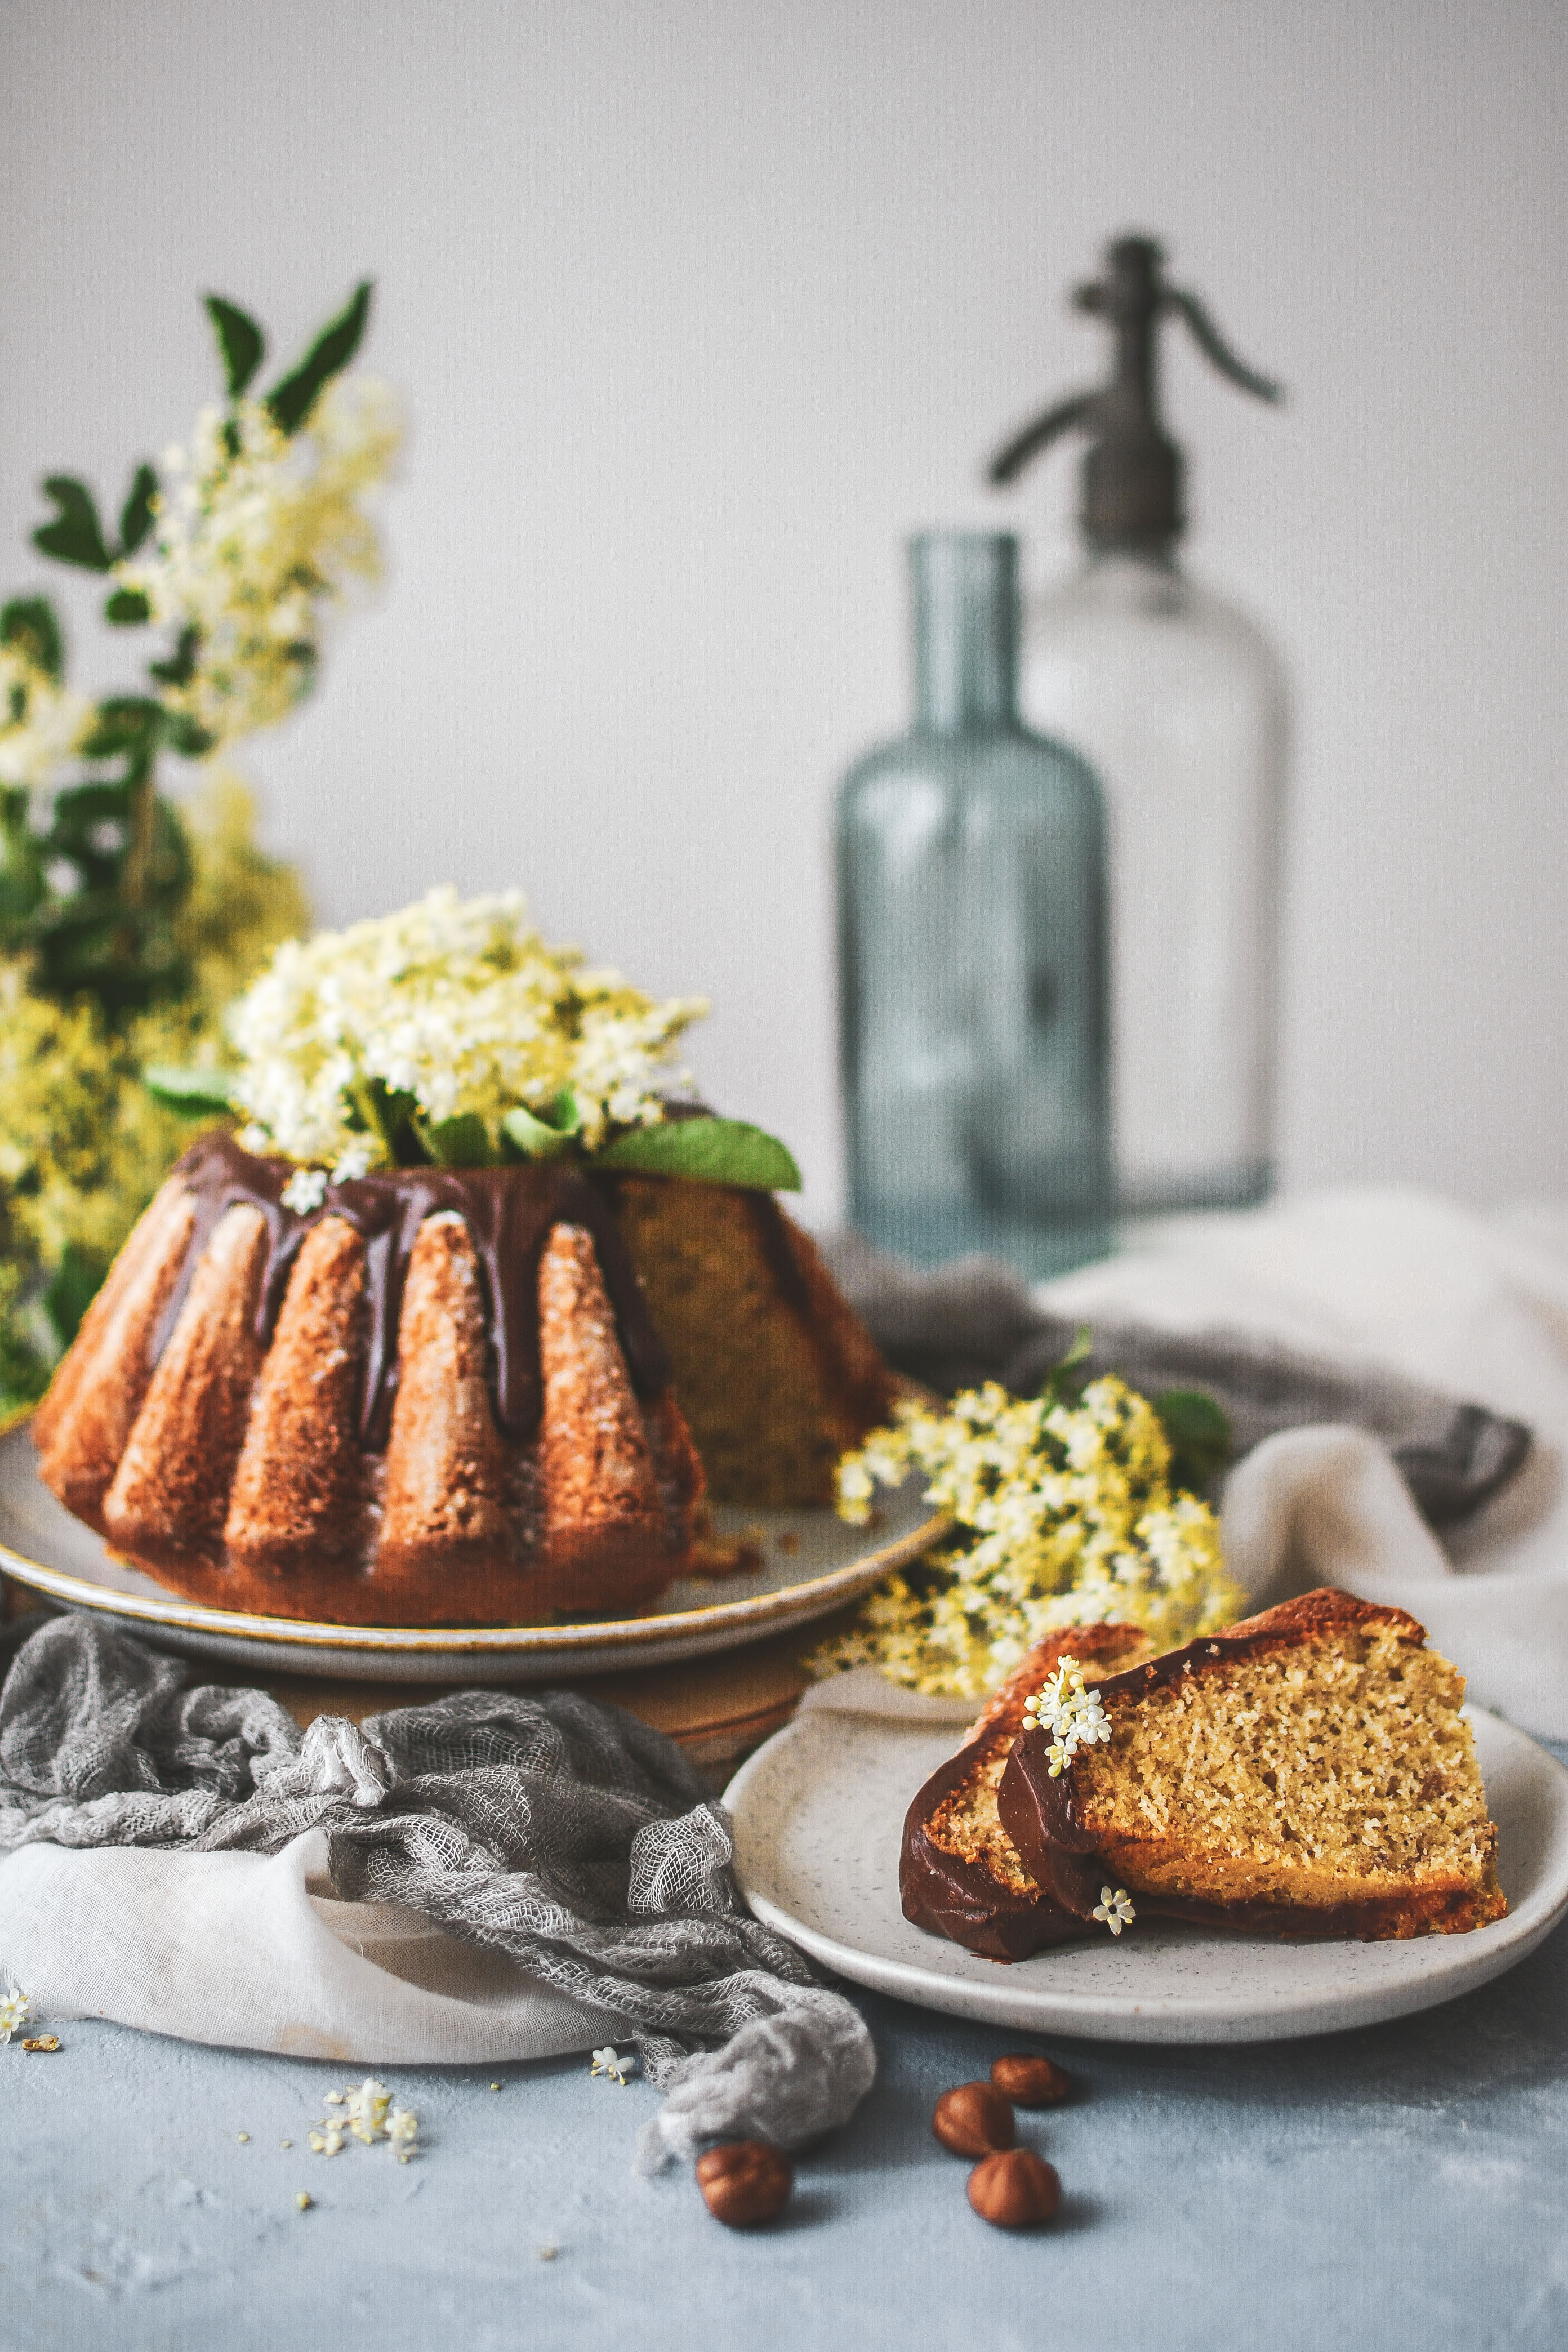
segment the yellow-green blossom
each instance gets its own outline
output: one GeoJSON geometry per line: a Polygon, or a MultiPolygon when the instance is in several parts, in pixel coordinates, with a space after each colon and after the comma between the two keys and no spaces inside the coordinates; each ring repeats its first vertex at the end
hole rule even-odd
{"type": "Polygon", "coordinates": [[[88,699],[66,688],[32,657],[25,643],[0,643],[0,785],[26,786],[41,791],[53,781],[58,769],[74,752],[95,711],[88,699]]]}
{"type": "Polygon", "coordinates": [[[819,1671],[871,1662],[892,1678],[924,1693],[981,1697],[996,1686],[1037,1642],[1065,1626],[1114,1620],[1140,1623],[1158,1648],[1171,1647],[1231,1622],[1244,1597],[1224,1569],[1217,1522],[1206,1503],[1170,1487],[1171,1446],[1153,1407],[1113,1375],[1093,1381],[1078,1402],[1016,1399],[994,1382],[960,1395],[944,1412],[911,1402],[839,1465],[839,1514],[854,1525],[867,1522],[875,1489],[923,1472],[926,1498],[952,1514],[958,1533],[914,1570],[889,1578],[864,1603],[857,1629],[816,1654],[819,1671]]]}
{"type": "Polygon", "coordinates": [[[100,1267],[106,1266],[174,1158],[193,1139],[192,1126],[155,1103],[142,1080],[145,1065],[216,1062],[226,1049],[219,1024],[223,1005],[273,946],[308,919],[298,876],[264,856],[254,842],[250,800],[236,779],[220,773],[182,804],[195,867],[192,891],[175,919],[175,938],[196,974],[195,992],[112,1027],[88,996],[65,1004],[36,990],[26,957],[0,957],[0,1414],[37,1391],[46,1370],[18,1328],[25,1291],[40,1270],[53,1271],[69,1246],[100,1267]]]}
{"type": "Polygon", "coordinates": [[[686,1077],[667,1058],[675,1037],[707,1007],[700,998],[656,1002],[610,970],[588,970],[575,950],[549,949],[531,925],[521,892],[461,900],[448,885],[394,915],[283,946],[232,1013],[229,1028],[241,1064],[232,1097],[250,1122],[241,1137],[247,1146],[331,1169],[341,1181],[388,1161],[388,1143],[364,1118],[367,1081],[410,1098],[433,1127],[465,1115],[482,1119],[494,1150],[504,1115],[520,1105],[543,1114],[565,1087],[574,1092],[584,1143],[592,1150],[609,1129],[657,1121],[668,1089],[686,1077]]]}
{"type": "Polygon", "coordinates": [[[285,436],[261,399],[202,409],[190,449],[165,452],[166,488],[154,501],[156,521],[151,551],[114,567],[119,585],[146,597],[154,623],[197,633],[192,677],[160,691],[165,708],[195,721],[219,744],[283,719],[313,681],[324,618],[354,581],[373,582],[380,575],[380,545],[367,498],[386,476],[399,445],[401,426],[391,387],[373,378],[339,376],[326,385],[301,430],[285,436]]]}

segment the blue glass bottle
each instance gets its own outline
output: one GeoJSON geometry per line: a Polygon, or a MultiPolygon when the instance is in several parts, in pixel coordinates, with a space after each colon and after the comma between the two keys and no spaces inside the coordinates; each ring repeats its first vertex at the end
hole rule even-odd
{"type": "Polygon", "coordinates": [[[1060,1270],[1108,1247],[1110,1192],[1104,823],[1100,784],[1077,755],[1025,730],[1017,715],[1017,541],[1010,535],[940,533],[911,541],[918,708],[913,731],[859,761],[841,790],[837,831],[842,1061],[853,1223],[876,1244],[927,1264],[975,1249],[1005,1255],[1031,1277],[1060,1270]]]}

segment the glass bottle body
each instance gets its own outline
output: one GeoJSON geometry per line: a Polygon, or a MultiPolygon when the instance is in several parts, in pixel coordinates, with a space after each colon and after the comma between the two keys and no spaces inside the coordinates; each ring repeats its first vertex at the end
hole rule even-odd
{"type": "Polygon", "coordinates": [[[976,1248],[1007,1255],[1030,1276],[1060,1270],[1107,1246],[1110,1176],[1107,1090],[1103,820],[1098,784],[1080,759],[1025,731],[1015,714],[1015,541],[953,535],[914,543],[921,717],[911,734],[862,760],[843,785],[838,814],[841,1021],[852,1221],[877,1244],[928,1264],[976,1248]]]}
{"type": "Polygon", "coordinates": [[[1102,553],[1064,588],[1030,600],[1024,634],[1022,701],[1029,721],[1064,739],[1091,761],[1105,787],[1109,831],[1116,1193],[1119,1209],[1131,1213],[1239,1204],[1263,1198],[1272,1182],[1272,1112],[1286,700],[1282,668],[1267,641],[1246,617],[1186,579],[1159,554],[1102,553]]]}

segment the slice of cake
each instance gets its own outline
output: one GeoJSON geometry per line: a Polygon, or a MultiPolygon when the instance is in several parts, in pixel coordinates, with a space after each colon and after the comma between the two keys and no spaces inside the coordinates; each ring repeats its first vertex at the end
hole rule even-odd
{"type": "Polygon", "coordinates": [[[1033,1722],[1015,1741],[998,1790],[998,1818],[1026,1871],[1087,1924],[1121,1928],[1145,1913],[1292,1938],[1395,1938],[1471,1930],[1505,1914],[1495,1863],[1497,1841],[1462,1705],[1464,1678],[1425,1643],[1425,1630],[1412,1616],[1325,1588],[1100,1682],[1091,1691],[1063,1664],[1037,1697],[1033,1722]]]}
{"type": "Polygon", "coordinates": [[[1038,1873],[1026,1865],[998,1815],[997,1790],[1024,1726],[1027,1704],[1069,1652],[1082,1665],[1085,1683],[1092,1683],[1149,1655],[1150,1645],[1140,1627],[1117,1623],[1072,1628],[1052,1635],[1032,1651],[967,1734],[963,1745],[922,1786],[906,1815],[900,1857],[900,1887],[904,1914],[912,1923],[998,1961],[1011,1961],[1084,1932],[1082,1916],[1075,1906],[1088,1882],[1077,1854],[1051,1853],[1038,1873]],[[1075,1900],[1072,1906],[1057,1898],[1056,1881],[1058,1871],[1075,1900]]]}

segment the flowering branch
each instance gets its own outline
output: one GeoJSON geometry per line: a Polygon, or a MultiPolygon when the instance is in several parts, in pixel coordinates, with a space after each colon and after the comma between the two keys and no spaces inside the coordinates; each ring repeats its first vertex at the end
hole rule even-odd
{"type": "Polygon", "coordinates": [[[228,396],[199,415],[191,447],[134,467],[114,530],[105,528],[92,488],[75,476],[49,475],[41,487],[54,511],[31,535],[38,552],[110,582],[102,617],[116,628],[155,625],[170,633],[165,651],[148,661],[145,690],[89,701],[65,687],[62,631],[47,598],[20,597],[0,607],[0,948],[31,955],[39,984],[58,998],[90,992],[112,1017],[186,992],[192,978],[174,923],[193,880],[184,828],[154,785],[162,751],[197,759],[284,717],[314,681],[326,617],[353,580],[376,577],[380,545],[364,499],[386,474],[398,442],[398,421],[386,386],[342,380],[369,322],[368,280],[262,399],[247,395],[266,351],[262,329],[224,297],[206,297],[228,396]]]}

